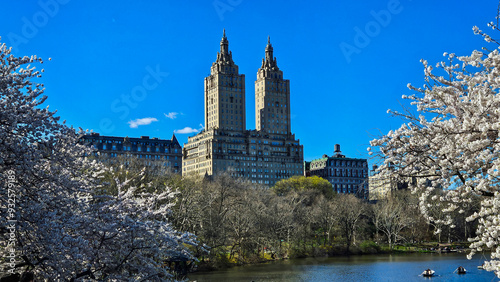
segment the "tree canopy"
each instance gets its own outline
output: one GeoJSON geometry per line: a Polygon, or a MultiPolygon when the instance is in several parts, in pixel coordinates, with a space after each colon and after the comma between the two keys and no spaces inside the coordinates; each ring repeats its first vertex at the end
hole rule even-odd
{"type": "MultiPolygon", "coordinates": [[[[499,243],[500,225],[500,140],[499,136],[500,124],[500,55],[498,49],[473,51],[471,55],[466,56],[444,53],[447,60],[434,66],[422,59],[425,76],[425,84],[421,87],[408,86],[415,94],[402,97],[409,100],[414,108],[402,112],[390,111],[393,115],[401,118],[405,121],[402,126],[371,142],[372,147],[379,148],[377,152],[384,162],[379,169],[383,174],[415,179],[410,185],[414,191],[420,194],[420,209],[429,221],[454,227],[456,223],[450,213],[456,211],[462,213],[473,200],[481,198],[481,210],[469,216],[468,221],[478,220],[477,237],[470,238],[472,251],[469,257],[476,252],[491,250],[491,260],[485,264],[485,268],[494,271],[500,278],[500,247],[499,243]],[[439,218],[433,217],[429,211],[435,207],[441,209],[445,214],[439,218]]],[[[497,42],[474,26],[474,33],[483,35],[487,42],[497,42]]],[[[498,31],[498,26],[491,22],[489,26],[498,31]]]]}
{"type": "Polygon", "coordinates": [[[332,196],[333,192],[331,183],[325,179],[318,176],[307,177],[303,176],[293,176],[293,177],[286,179],[281,180],[275,184],[272,188],[277,194],[285,194],[290,191],[301,192],[305,191],[316,192],[321,193],[326,196],[332,196]]]}
{"type": "Polygon", "coordinates": [[[195,238],[189,233],[179,233],[170,226],[167,217],[174,192],[167,188],[154,194],[131,185],[131,178],[115,177],[115,193],[108,193],[101,181],[103,166],[85,157],[93,153],[91,149],[79,144],[79,132],[59,121],[54,112],[42,107],[46,99],[43,84],[39,83],[43,70],[37,70],[31,65],[42,64],[43,60],[37,57],[15,57],[5,44],[0,44],[0,171],[0,239],[5,243],[0,252],[4,272],[14,274],[28,271],[34,273],[37,279],[72,280],[79,278],[103,280],[166,280],[173,276],[163,264],[164,260],[173,257],[194,258],[183,244],[196,244],[195,238]]]}

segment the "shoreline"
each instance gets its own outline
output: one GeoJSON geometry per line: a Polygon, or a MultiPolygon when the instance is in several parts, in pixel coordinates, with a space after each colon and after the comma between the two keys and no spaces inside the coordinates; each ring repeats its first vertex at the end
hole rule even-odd
{"type": "Polygon", "coordinates": [[[231,281],[274,281],[278,282],[305,281],[380,281],[390,280],[399,281],[422,281],[422,272],[427,269],[431,269],[435,271],[438,280],[447,281],[456,281],[457,277],[462,277],[472,281],[497,281],[495,273],[477,268],[490,257],[487,253],[475,255],[471,260],[467,259],[465,253],[445,253],[441,254],[434,252],[432,253],[400,253],[327,257],[303,258],[274,261],[257,265],[245,265],[217,271],[191,273],[186,277],[189,281],[208,282],[231,281]],[[460,265],[467,270],[467,275],[461,276],[455,271],[460,265]]]}
{"type": "Polygon", "coordinates": [[[270,262],[294,259],[311,258],[345,257],[354,256],[372,255],[393,254],[431,253],[466,253],[470,251],[468,242],[450,243],[438,243],[434,242],[414,244],[396,245],[391,249],[388,245],[379,245],[373,242],[369,243],[364,242],[358,245],[351,246],[348,253],[345,246],[321,246],[314,248],[308,252],[283,257],[273,258],[267,252],[263,255],[268,257],[256,256],[235,262],[230,262],[229,260],[212,262],[203,260],[197,263],[194,268],[190,273],[196,273],[218,271],[231,268],[236,266],[251,265],[256,265],[270,262]]]}

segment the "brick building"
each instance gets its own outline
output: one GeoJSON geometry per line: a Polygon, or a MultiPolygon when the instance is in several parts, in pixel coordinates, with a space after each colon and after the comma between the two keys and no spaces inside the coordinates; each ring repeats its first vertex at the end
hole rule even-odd
{"type": "Polygon", "coordinates": [[[147,136],[143,136],[136,138],[109,136],[103,136],[98,133],[85,134],[81,139],[82,142],[97,149],[96,156],[101,159],[105,160],[109,158],[118,157],[131,157],[143,160],[145,165],[160,165],[176,173],[180,173],[182,168],[182,149],[174,134],[170,140],[151,138],[147,136]]]}
{"type": "Polygon", "coordinates": [[[341,154],[340,145],[336,144],[334,153],[332,156],[324,155],[321,159],[312,160],[308,165],[310,170],[305,172],[305,174],[310,176],[317,175],[329,181],[332,185],[333,190],[338,193],[355,194],[357,197],[369,200],[368,165],[367,159],[349,158],[341,154]]]}

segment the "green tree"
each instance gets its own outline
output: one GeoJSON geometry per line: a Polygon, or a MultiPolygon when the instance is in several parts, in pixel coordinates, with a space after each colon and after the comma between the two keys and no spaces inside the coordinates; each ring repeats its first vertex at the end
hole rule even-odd
{"type": "Polygon", "coordinates": [[[317,176],[308,177],[302,176],[294,176],[288,179],[284,179],[278,182],[271,188],[276,194],[281,195],[287,194],[288,192],[293,191],[300,193],[303,192],[311,192],[314,194],[322,194],[328,198],[330,198],[333,196],[333,192],[332,185],[327,180],[317,176]]]}

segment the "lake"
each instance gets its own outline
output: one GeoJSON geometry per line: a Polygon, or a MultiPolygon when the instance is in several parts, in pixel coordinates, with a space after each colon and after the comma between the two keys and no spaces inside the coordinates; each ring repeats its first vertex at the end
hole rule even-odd
{"type": "Polygon", "coordinates": [[[466,260],[466,253],[448,253],[444,254],[430,253],[423,254],[372,255],[342,257],[296,259],[272,262],[255,265],[241,266],[219,271],[200,273],[194,273],[187,276],[192,281],[215,281],[219,282],[228,281],[337,281],[467,281],[499,281],[494,274],[477,268],[489,255],[476,254],[472,260],[466,260]],[[420,274],[427,268],[435,269],[435,276],[431,278],[422,277],[420,274]],[[459,265],[466,268],[467,274],[459,275],[454,272],[459,265]]]}

